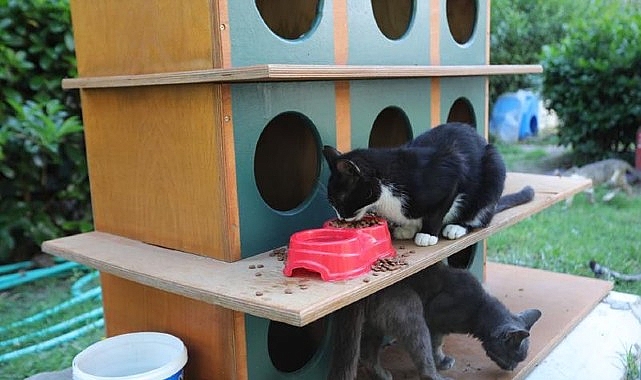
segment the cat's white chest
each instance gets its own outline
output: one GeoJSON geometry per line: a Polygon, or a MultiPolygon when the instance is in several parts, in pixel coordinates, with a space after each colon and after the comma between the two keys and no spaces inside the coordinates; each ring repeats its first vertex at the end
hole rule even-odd
{"type": "Polygon", "coordinates": [[[422,218],[416,219],[408,219],[403,213],[403,207],[405,202],[405,198],[396,196],[393,193],[392,189],[386,185],[381,185],[381,194],[378,200],[373,205],[378,214],[395,223],[401,225],[407,225],[416,224],[421,225],[422,218]]]}

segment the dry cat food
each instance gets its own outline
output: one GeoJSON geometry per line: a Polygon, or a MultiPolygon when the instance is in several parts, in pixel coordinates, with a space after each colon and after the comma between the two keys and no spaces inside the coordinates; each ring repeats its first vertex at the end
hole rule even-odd
{"type": "Polygon", "coordinates": [[[376,217],[365,217],[360,220],[356,221],[349,221],[336,219],[329,222],[328,225],[332,227],[339,228],[365,228],[383,224],[383,220],[376,217]]]}
{"type": "Polygon", "coordinates": [[[386,258],[378,259],[371,267],[372,271],[377,272],[382,272],[393,271],[399,269],[404,266],[408,265],[405,259],[397,256],[398,257],[386,258]]]}
{"type": "Polygon", "coordinates": [[[285,261],[287,257],[287,247],[281,247],[271,251],[269,254],[270,257],[275,257],[279,261],[285,261]]]}

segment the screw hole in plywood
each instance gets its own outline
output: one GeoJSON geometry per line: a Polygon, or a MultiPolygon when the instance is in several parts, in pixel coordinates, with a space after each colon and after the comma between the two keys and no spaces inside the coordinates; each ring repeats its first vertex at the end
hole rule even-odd
{"type": "Polygon", "coordinates": [[[411,25],[415,11],[415,0],[371,0],[373,14],[377,25],[379,29],[388,39],[395,40],[401,39],[408,31],[411,25]]]}
{"type": "Polygon", "coordinates": [[[320,144],[316,128],[309,118],[298,112],[284,112],[273,118],[263,130],[257,142],[254,157],[254,176],[259,193],[265,202],[273,209],[279,211],[291,211],[302,205],[313,194],[320,172],[319,150],[320,144]]]}
{"type": "Polygon", "coordinates": [[[319,9],[322,6],[323,0],[298,0],[294,1],[288,0],[255,0],[255,4],[259,12],[261,17],[269,29],[275,34],[282,38],[289,40],[295,40],[300,39],[310,34],[318,21],[320,13],[319,9]]]}
{"type": "Polygon", "coordinates": [[[450,109],[447,118],[447,122],[460,122],[469,124],[476,127],[476,118],[473,106],[469,100],[463,97],[459,97],[459,98],[455,100],[450,109]]]}
{"type": "Polygon", "coordinates": [[[413,139],[411,125],[406,113],[401,108],[394,106],[389,106],[382,110],[377,116],[373,123],[370,133],[368,146],[371,148],[396,147],[401,145],[413,139]]]}
{"type": "Polygon", "coordinates": [[[290,373],[301,369],[306,366],[319,350],[326,335],[327,331],[327,326],[326,319],[321,319],[303,327],[296,327],[283,323],[274,321],[270,321],[268,329],[268,351],[270,359],[275,368],[280,371],[290,373]]]}
{"type": "Polygon", "coordinates": [[[459,44],[464,45],[471,39],[475,31],[478,18],[478,9],[477,0],[446,0],[446,13],[449,30],[454,40],[459,44]]]}

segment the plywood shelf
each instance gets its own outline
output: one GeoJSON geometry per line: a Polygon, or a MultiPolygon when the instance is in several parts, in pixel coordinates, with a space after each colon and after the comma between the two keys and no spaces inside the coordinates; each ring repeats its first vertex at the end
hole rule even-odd
{"type": "MultiPolygon", "coordinates": [[[[613,286],[612,282],[592,278],[489,262],[487,266],[487,280],[484,285],[489,292],[498,298],[513,312],[519,312],[528,308],[537,308],[542,311],[542,317],[532,328],[528,356],[514,371],[504,371],[488,358],[480,342],[473,337],[461,334],[451,334],[444,339],[445,352],[456,359],[454,367],[440,374],[459,380],[513,380],[526,379],[529,373],[548,356],[551,351],[607,296],[613,286]]],[[[419,380],[420,378],[412,361],[400,345],[387,346],[382,353],[382,365],[391,371],[394,379],[419,380]]],[[[369,380],[368,376],[359,376],[357,380],[369,380]]]]}
{"type": "Polygon", "coordinates": [[[498,213],[489,227],[480,229],[457,240],[441,239],[437,245],[429,247],[418,247],[408,241],[396,241],[397,252],[408,252],[408,265],[394,271],[379,273],[376,277],[370,273],[351,280],[336,282],[324,282],[315,276],[305,277],[285,277],[282,271],[284,264],[272,251],[231,263],[168,249],[102,232],[93,232],[47,241],[41,246],[45,252],[68,259],[135,282],[227,308],[297,326],[303,326],[405,278],[553,204],[590,186],[590,180],[516,173],[508,173],[505,192],[514,192],[529,184],[536,192],[533,202],[498,213]]]}
{"type": "Polygon", "coordinates": [[[228,83],[251,82],[292,81],[345,80],[372,79],[414,78],[421,77],[445,77],[478,76],[516,74],[535,74],[542,73],[542,67],[538,65],[501,65],[421,66],[342,65],[304,65],[282,64],[267,64],[233,68],[132,75],[74,78],[63,79],[62,87],[66,89],[85,89],[185,84],[202,83],[228,83]]]}

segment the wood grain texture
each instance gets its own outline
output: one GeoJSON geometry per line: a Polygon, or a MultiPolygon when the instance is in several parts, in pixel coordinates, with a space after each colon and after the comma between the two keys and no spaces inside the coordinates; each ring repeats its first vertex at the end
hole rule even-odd
{"type": "Polygon", "coordinates": [[[212,51],[214,68],[228,68],[232,66],[231,61],[231,48],[230,25],[228,10],[228,0],[212,1],[212,10],[218,10],[211,13],[212,22],[212,51]]]}
{"type": "MultiPolygon", "coordinates": [[[[237,205],[228,203],[235,201],[229,193],[234,191],[234,174],[229,172],[232,165],[224,157],[224,148],[229,146],[229,136],[223,136],[221,108],[222,91],[219,85],[198,85],[99,90],[85,90],[81,92],[82,99],[95,229],[175,249],[209,256],[217,259],[230,261],[239,257],[238,228],[237,205]]],[[[229,127],[223,133],[230,134],[229,127]]]]}
{"type": "Polygon", "coordinates": [[[71,7],[78,71],[81,76],[95,76],[152,73],[187,70],[210,69],[214,67],[212,62],[214,45],[213,38],[220,30],[212,28],[211,0],[195,0],[187,2],[178,2],[171,0],[159,0],[155,1],[141,0],[122,1],[100,0],[90,1],[72,0],[71,7]]]}
{"type": "Polygon", "coordinates": [[[431,123],[432,127],[436,126],[445,121],[441,117],[441,80],[438,78],[432,78],[431,83],[430,111],[431,123]]]}
{"type": "Polygon", "coordinates": [[[230,263],[153,246],[134,240],[100,232],[94,232],[48,241],[43,244],[43,251],[75,261],[114,275],[152,287],[257,316],[298,326],[303,326],[413,274],[553,204],[590,186],[589,180],[515,173],[509,173],[505,192],[514,192],[529,184],[535,188],[536,194],[533,202],[498,213],[489,227],[475,231],[457,240],[441,239],[437,245],[429,247],[416,247],[409,241],[398,241],[394,243],[399,252],[412,250],[407,259],[408,265],[401,269],[376,276],[366,275],[346,281],[332,282],[321,281],[317,275],[297,277],[287,277],[283,275],[283,262],[268,252],[230,263]],[[364,282],[366,276],[370,281],[364,282]]]}
{"type": "Polygon", "coordinates": [[[341,0],[335,0],[333,3],[334,29],[334,55],[335,64],[340,65],[344,65],[348,63],[349,47],[348,29],[347,8],[347,1],[341,0]]]}
{"type": "Polygon", "coordinates": [[[344,152],[351,150],[351,122],[350,85],[349,81],[340,81],[335,83],[336,101],[336,142],[335,146],[339,151],[344,152]]]}
{"type": "Polygon", "coordinates": [[[477,65],[437,66],[412,66],[346,65],[306,65],[284,64],[266,64],[232,68],[186,71],[133,75],[90,76],[63,79],[62,86],[66,89],[129,87],[200,83],[226,83],[249,82],[334,80],[409,78],[421,77],[445,77],[478,76],[513,74],[526,74],[541,73],[543,68],[539,65],[477,65]]]}
{"type": "Polygon", "coordinates": [[[112,336],[135,331],[154,331],[165,332],[180,337],[188,348],[188,361],[185,371],[185,378],[235,379],[247,379],[246,371],[245,325],[243,314],[227,309],[136,283],[102,272],[101,278],[107,335],[112,336]]]}
{"type": "Polygon", "coordinates": [[[440,47],[441,13],[441,0],[430,0],[430,65],[440,65],[440,47]]]}

